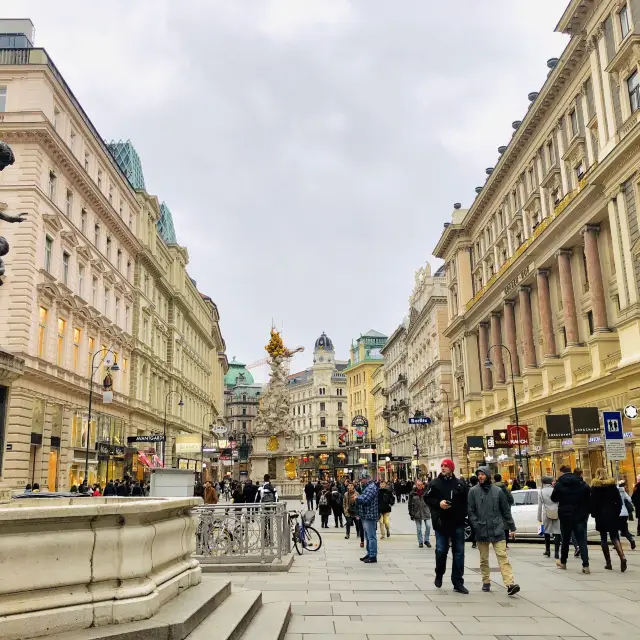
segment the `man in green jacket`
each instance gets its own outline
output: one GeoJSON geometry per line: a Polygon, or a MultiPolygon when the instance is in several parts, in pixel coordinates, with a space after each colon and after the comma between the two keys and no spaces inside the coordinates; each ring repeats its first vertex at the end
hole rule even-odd
{"type": "Polygon", "coordinates": [[[470,490],[468,497],[468,513],[471,524],[474,530],[480,555],[480,566],[483,584],[482,591],[490,592],[489,545],[492,544],[495,552],[508,595],[512,596],[519,592],[520,588],[514,581],[512,569],[507,557],[505,534],[505,526],[507,526],[511,537],[515,537],[516,527],[511,513],[511,509],[505,493],[497,486],[491,482],[491,473],[488,467],[482,466],[477,469],[478,484],[470,490]]]}

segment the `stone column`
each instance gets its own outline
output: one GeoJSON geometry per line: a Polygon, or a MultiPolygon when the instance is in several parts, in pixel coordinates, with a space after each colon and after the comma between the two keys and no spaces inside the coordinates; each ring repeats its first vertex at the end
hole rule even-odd
{"type": "Polygon", "coordinates": [[[491,317],[491,343],[490,347],[494,345],[499,345],[491,350],[490,356],[496,366],[497,376],[496,381],[500,384],[505,383],[505,368],[502,347],[498,346],[502,344],[502,333],[499,312],[492,312],[491,317]]]}
{"type": "Polygon", "coordinates": [[[530,290],[530,286],[521,286],[519,292],[520,312],[522,324],[524,360],[525,367],[534,369],[537,365],[533,331],[533,324],[531,303],[530,290]]]}
{"type": "Polygon", "coordinates": [[[571,266],[571,249],[562,249],[555,253],[558,261],[559,274],[564,314],[565,326],[568,345],[575,345],[579,344],[579,336],[571,266]]]}
{"type": "Polygon", "coordinates": [[[609,331],[606,309],[604,287],[597,238],[600,229],[600,225],[591,225],[586,225],[582,230],[584,239],[586,263],[591,295],[594,326],[596,331],[609,331]]]}
{"type": "Polygon", "coordinates": [[[486,368],[484,365],[487,355],[489,347],[489,323],[485,322],[481,322],[479,325],[479,340],[480,364],[482,375],[482,386],[485,391],[492,389],[493,385],[492,376],[492,371],[486,368]]]}
{"type": "Polygon", "coordinates": [[[557,357],[550,296],[549,279],[550,269],[538,269],[537,274],[537,281],[539,312],[543,336],[544,354],[545,357],[557,357]]]}
{"type": "Polygon", "coordinates": [[[517,348],[516,323],[515,318],[515,300],[504,300],[505,338],[506,345],[511,352],[513,371],[514,376],[520,376],[520,369],[517,348]]]}

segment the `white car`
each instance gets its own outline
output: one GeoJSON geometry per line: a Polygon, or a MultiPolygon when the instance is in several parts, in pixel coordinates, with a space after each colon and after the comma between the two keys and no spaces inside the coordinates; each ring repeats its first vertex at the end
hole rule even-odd
{"type": "MultiPolygon", "coordinates": [[[[512,492],[514,503],[511,508],[513,517],[517,528],[516,538],[544,538],[538,534],[539,525],[538,520],[538,497],[541,490],[535,489],[526,489],[512,492]]],[[[590,515],[587,525],[587,539],[599,539],[599,534],[595,528],[595,521],[590,515]]]]}

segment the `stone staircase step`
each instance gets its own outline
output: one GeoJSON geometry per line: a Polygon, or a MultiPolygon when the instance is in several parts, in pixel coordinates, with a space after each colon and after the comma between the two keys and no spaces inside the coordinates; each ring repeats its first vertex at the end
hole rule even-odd
{"type": "Polygon", "coordinates": [[[230,596],[188,636],[188,640],[238,640],[242,635],[262,605],[262,594],[258,591],[243,591],[230,596]]]}
{"type": "Polygon", "coordinates": [[[287,602],[273,602],[275,603],[264,604],[257,613],[242,636],[242,640],[283,640],[288,626],[291,615],[291,605],[287,602]]]}

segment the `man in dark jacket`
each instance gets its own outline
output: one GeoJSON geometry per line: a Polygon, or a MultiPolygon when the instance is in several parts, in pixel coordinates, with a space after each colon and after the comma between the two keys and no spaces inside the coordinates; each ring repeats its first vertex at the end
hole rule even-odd
{"type": "Polygon", "coordinates": [[[436,536],[436,570],[435,586],[441,588],[445,571],[449,546],[451,545],[453,557],[451,577],[455,592],[469,594],[464,584],[464,563],[465,521],[467,513],[467,487],[462,481],[454,476],[455,464],[451,459],[444,459],[441,464],[441,474],[430,483],[426,501],[430,508],[432,521],[436,536]]]}
{"type": "Polygon", "coordinates": [[[382,540],[385,536],[385,528],[387,539],[390,535],[390,515],[392,507],[395,503],[395,498],[393,488],[384,481],[381,481],[378,496],[378,500],[380,517],[379,521],[380,527],[380,537],[382,540]]]}
{"type": "Polygon", "coordinates": [[[120,497],[129,497],[130,495],[130,487],[128,483],[123,480],[119,484],[117,488],[117,495],[120,497]]]}
{"type": "Polygon", "coordinates": [[[105,497],[112,497],[117,495],[116,487],[115,486],[113,480],[109,480],[104,490],[103,495],[105,497]]]}
{"type": "Polygon", "coordinates": [[[244,502],[248,504],[255,502],[256,495],[258,491],[258,486],[254,485],[251,479],[247,479],[244,486],[243,490],[243,494],[244,502]]]}
{"type": "Polygon", "coordinates": [[[558,503],[558,510],[562,539],[561,554],[560,559],[556,563],[560,569],[566,569],[572,533],[579,545],[583,568],[589,568],[589,560],[587,542],[587,522],[590,511],[590,489],[583,479],[572,473],[570,466],[564,465],[560,467],[560,475],[551,494],[551,500],[558,503]]]}
{"type": "Polygon", "coordinates": [[[304,488],[305,497],[307,502],[307,509],[314,510],[314,500],[316,493],[316,489],[313,483],[309,480],[304,488]]]}
{"type": "Polygon", "coordinates": [[[635,510],[638,524],[637,527],[637,535],[640,536],[640,476],[638,476],[637,481],[632,493],[631,500],[635,510]]]}
{"type": "Polygon", "coordinates": [[[474,531],[480,555],[480,566],[484,592],[490,591],[489,547],[492,543],[508,595],[514,595],[520,591],[520,587],[514,582],[512,569],[507,557],[504,525],[509,526],[510,536],[514,538],[516,528],[506,496],[502,490],[491,483],[490,468],[483,466],[477,469],[478,484],[471,489],[468,496],[468,507],[469,519],[474,531]]]}

